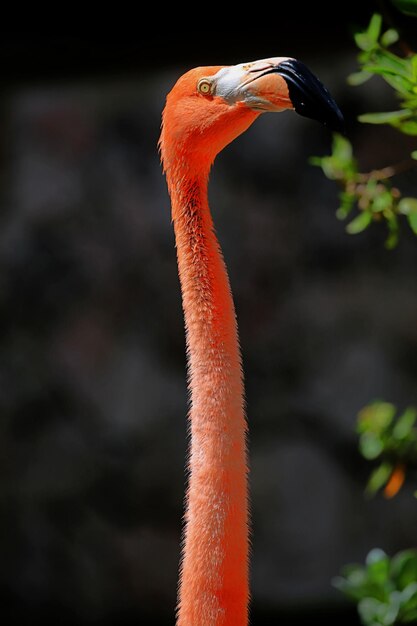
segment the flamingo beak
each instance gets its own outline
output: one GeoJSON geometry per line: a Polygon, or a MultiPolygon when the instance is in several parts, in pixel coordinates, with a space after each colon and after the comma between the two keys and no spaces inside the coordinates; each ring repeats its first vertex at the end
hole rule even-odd
{"type": "MultiPolygon", "coordinates": [[[[238,84],[234,92],[234,102],[243,102],[246,106],[260,112],[292,109],[302,115],[318,121],[329,127],[333,131],[344,132],[344,121],[343,116],[337,104],[327,89],[305,64],[295,59],[284,57],[276,57],[223,69],[226,78],[227,70],[236,77],[238,84]]],[[[226,82],[219,75],[218,88],[221,92],[222,83],[226,82]]],[[[233,81],[229,80],[229,87],[233,81]]]]}
{"type": "Polygon", "coordinates": [[[335,131],[342,132],[344,128],[344,121],[343,116],[337,104],[327,89],[305,64],[295,59],[288,59],[266,71],[261,75],[260,79],[270,77],[275,74],[284,79],[288,92],[290,100],[295,111],[301,115],[316,120],[328,126],[335,131]]]}

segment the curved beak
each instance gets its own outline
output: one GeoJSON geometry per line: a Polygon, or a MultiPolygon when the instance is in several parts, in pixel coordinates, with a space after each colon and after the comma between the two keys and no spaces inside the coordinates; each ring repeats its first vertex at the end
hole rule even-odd
{"type": "Polygon", "coordinates": [[[344,132],[344,121],[343,116],[335,101],[327,89],[305,64],[295,59],[284,57],[277,57],[221,69],[218,74],[216,85],[216,93],[231,103],[243,102],[247,106],[260,112],[292,109],[301,115],[317,120],[327,126],[333,131],[344,132]]]}

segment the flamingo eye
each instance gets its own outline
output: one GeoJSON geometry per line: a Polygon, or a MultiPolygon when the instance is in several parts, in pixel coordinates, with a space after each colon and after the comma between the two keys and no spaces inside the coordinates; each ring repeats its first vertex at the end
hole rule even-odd
{"type": "Polygon", "coordinates": [[[206,78],[201,78],[203,79],[200,79],[197,85],[197,89],[199,93],[203,95],[207,95],[211,94],[212,90],[212,82],[206,78]]]}

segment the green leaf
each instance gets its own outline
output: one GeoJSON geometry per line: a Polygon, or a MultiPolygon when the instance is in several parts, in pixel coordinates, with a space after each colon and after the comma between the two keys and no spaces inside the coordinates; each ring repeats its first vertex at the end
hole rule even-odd
{"type": "Polygon", "coordinates": [[[382,26],[382,16],[377,13],[372,15],[367,31],[369,37],[375,44],[378,41],[380,34],[382,26]]]}
{"type": "Polygon", "coordinates": [[[367,211],[362,212],[347,225],[346,230],[350,234],[357,234],[365,230],[370,224],[372,220],[372,214],[367,211]]]}
{"type": "Polygon", "coordinates": [[[344,174],[343,170],[336,161],[332,155],[328,157],[323,157],[321,160],[321,166],[325,176],[331,180],[339,180],[344,178],[344,174]]]}
{"type": "Polygon", "coordinates": [[[401,592],[395,590],[390,593],[388,600],[387,606],[384,614],[382,618],[382,624],[395,624],[401,607],[401,592]]]}
{"type": "Polygon", "coordinates": [[[333,157],[337,162],[339,166],[344,167],[351,167],[353,159],[353,151],[351,143],[344,137],[338,133],[334,133],[333,138],[332,145],[333,157]]]}
{"type": "Polygon", "coordinates": [[[407,217],[409,224],[415,235],[416,234],[417,236],[417,213],[415,212],[411,212],[407,217]]]}
{"type": "Polygon", "coordinates": [[[350,563],[343,566],[342,571],[343,576],[351,581],[350,582],[354,581],[352,577],[356,577],[356,585],[358,580],[357,576],[359,573],[360,577],[359,580],[361,585],[366,578],[366,572],[365,568],[363,564],[354,563],[350,563]]]}
{"type": "Polygon", "coordinates": [[[383,441],[374,433],[370,432],[366,432],[360,437],[359,444],[359,448],[361,453],[366,459],[371,460],[376,459],[382,452],[384,448],[383,441]]]}
{"type": "Polygon", "coordinates": [[[417,582],[412,582],[406,586],[401,593],[401,604],[406,610],[407,608],[412,609],[417,608],[417,582]]]}
{"type": "Polygon", "coordinates": [[[391,250],[397,245],[399,237],[399,228],[397,215],[390,209],[386,209],[384,212],[385,219],[386,218],[389,231],[389,234],[385,242],[385,247],[391,250]]]}
{"type": "Polygon", "coordinates": [[[369,594],[369,588],[367,574],[364,566],[356,564],[351,564],[344,567],[342,572],[345,576],[337,576],[332,579],[332,585],[351,599],[357,601],[365,597],[369,594]]]}
{"type": "Polygon", "coordinates": [[[399,239],[399,230],[398,228],[394,230],[391,230],[384,244],[386,249],[388,250],[392,250],[397,246],[399,239]]]}
{"type": "Polygon", "coordinates": [[[411,153],[411,158],[415,159],[416,161],[417,159],[417,150],[413,151],[411,153]]]}
{"type": "Polygon", "coordinates": [[[390,567],[390,561],[387,555],[381,550],[375,549],[368,555],[367,560],[367,568],[368,578],[371,582],[382,586],[388,580],[390,567]],[[368,562],[370,557],[375,559],[371,562],[368,562]]]}
{"type": "Polygon", "coordinates": [[[361,600],[358,604],[358,611],[362,621],[365,625],[370,626],[379,626],[382,622],[380,621],[381,613],[385,612],[385,605],[375,598],[368,597],[361,600]]]}
{"type": "Polygon", "coordinates": [[[367,573],[363,566],[361,566],[356,569],[352,570],[348,575],[346,579],[352,587],[358,587],[356,588],[364,587],[367,582],[367,573]]]}
{"type": "Polygon", "coordinates": [[[411,75],[410,67],[395,66],[397,65],[391,61],[388,63],[384,60],[379,64],[374,62],[364,64],[361,69],[364,71],[373,75],[379,75],[388,80],[388,78],[393,77],[401,78],[405,82],[400,83],[406,88],[407,95],[412,94],[413,82],[411,75]]]}
{"type": "Polygon", "coordinates": [[[394,126],[398,128],[401,132],[408,135],[415,136],[417,135],[417,120],[405,120],[403,121],[402,121],[398,124],[393,123],[394,126]]]}
{"type": "Polygon", "coordinates": [[[412,68],[413,70],[413,79],[415,83],[417,80],[417,54],[413,54],[410,59],[412,68]]]}
{"type": "Polygon", "coordinates": [[[417,4],[416,0],[391,0],[392,4],[399,10],[404,13],[408,15],[416,17],[417,15],[417,4]]]}
{"type": "Polygon", "coordinates": [[[399,201],[398,206],[398,212],[401,214],[405,215],[409,215],[413,213],[417,213],[417,198],[409,197],[404,197],[399,201]]]}
{"type": "Polygon", "coordinates": [[[384,190],[386,191],[379,192],[374,199],[372,203],[371,208],[372,212],[376,213],[386,211],[384,210],[392,208],[393,199],[392,195],[389,190],[384,190]]]}
{"type": "Polygon", "coordinates": [[[379,124],[391,123],[401,121],[402,119],[410,117],[412,115],[412,111],[408,109],[403,110],[387,112],[380,112],[363,114],[358,117],[359,121],[364,123],[379,124]]]}
{"type": "Polygon", "coordinates": [[[363,70],[381,74],[392,74],[401,76],[406,79],[412,84],[413,82],[413,71],[411,59],[410,57],[403,58],[383,48],[379,48],[372,52],[370,59],[374,67],[372,70],[365,64],[363,70]]]}
{"type": "Polygon", "coordinates": [[[310,158],[310,163],[321,167],[326,177],[332,180],[340,180],[349,181],[355,176],[357,169],[356,162],[352,154],[352,146],[348,140],[338,133],[333,133],[332,154],[328,156],[320,157],[315,156],[310,158]]]}
{"type": "Polygon", "coordinates": [[[336,213],[337,218],[342,220],[346,218],[352,210],[355,203],[356,197],[353,193],[345,192],[347,191],[342,191],[339,195],[340,205],[336,213]]]}
{"type": "Polygon", "coordinates": [[[408,585],[417,581],[417,550],[413,549],[409,549],[397,553],[391,560],[391,566],[390,570],[391,576],[399,590],[404,590],[408,585]]]}
{"type": "Polygon", "coordinates": [[[355,582],[355,575],[353,575],[353,580],[348,579],[341,576],[334,577],[332,580],[332,585],[347,596],[353,600],[357,601],[366,596],[367,592],[366,586],[367,578],[362,566],[361,571],[357,571],[355,582]]]}
{"type": "Polygon", "coordinates": [[[409,78],[405,78],[396,74],[391,74],[384,72],[374,72],[381,74],[384,80],[400,94],[406,98],[407,100],[413,96],[412,90],[413,88],[413,82],[411,82],[409,78]]]}
{"type": "Polygon", "coordinates": [[[377,468],[373,470],[366,486],[366,492],[373,495],[382,487],[383,487],[388,480],[392,472],[392,464],[387,462],[380,464],[377,468]]]}
{"type": "Polygon", "coordinates": [[[369,431],[379,434],[388,428],[388,427],[393,421],[396,411],[396,407],[391,403],[380,401],[376,401],[364,407],[358,414],[358,433],[366,433],[369,431]]]}
{"type": "Polygon", "coordinates": [[[367,52],[372,50],[375,46],[375,43],[366,31],[362,33],[358,33],[354,34],[354,39],[357,46],[362,50],[367,52]]]}
{"type": "Polygon", "coordinates": [[[347,78],[347,83],[352,86],[358,86],[363,84],[369,80],[372,76],[372,73],[364,71],[358,71],[360,72],[355,72],[350,74],[347,78]]]}
{"type": "Polygon", "coordinates": [[[406,102],[404,101],[403,105],[405,108],[412,109],[417,115],[417,95],[415,94],[411,94],[413,95],[408,95],[406,98],[406,102]]]}
{"type": "Polygon", "coordinates": [[[402,600],[401,592],[395,590],[390,593],[389,597],[388,602],[385,609],[381,614],[381,623],[385,625],[391,625],[396,624],[397,617],[398,617],[401,605],[401,598],[402,600]]]}
{"type": "Polygon", "coordinates": [[[366,558],[365,562],[368,567],[371,566],[376,563],[384,562],[388,559],[387,555],[384,550],[383,550],[379,548],[375,548],[370,551],[366,557],[366,558]]]}
{"type": "Polygon", "coordinates": [[[348,584],[347,580],[341,576],[336,576],[332,578],[331,583],[334,587],[344,592],[348,584]]]}
{"type": "Polygon", "coordinates": [[[312,165],[320,167],[322,166],[322,161],[324,157],[315,156],[311,156],[310,158],[309,156],[309,163],[312,165]]]}
{"type": "Polygon", "coordinates": [[[401,440],[405,439],[410,436],[417,418],[417,412],[415,408],[409,407],[404,412],[398,419],[392,431],[392,434],[395,439],[401,440]]]}
{"type": "Polygon", "coordinates": [[[388,47],[398,41],[399,37],[399,36],[398,32],[393,28],[391,28],[386,31],[383,34],[381,38],[381,43],[384,47],[388,47]]]}

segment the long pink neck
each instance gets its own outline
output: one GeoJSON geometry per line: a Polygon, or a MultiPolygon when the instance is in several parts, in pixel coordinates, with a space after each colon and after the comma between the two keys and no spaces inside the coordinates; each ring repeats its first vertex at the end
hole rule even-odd
{"type": "Polygon", "coordinates": [[[245,626],[248,622],[248,524],[246,437],[241,363],[234,307],[225,264],[214,232],[207,199],[207,173],[182,176],[180,184],[171,180],[168,171],[167,176],[170,189],[187,338],[189,384],[191,392],[189,474],[185,519],[186,523],[180,578],[177,626],[245,626]]]}

